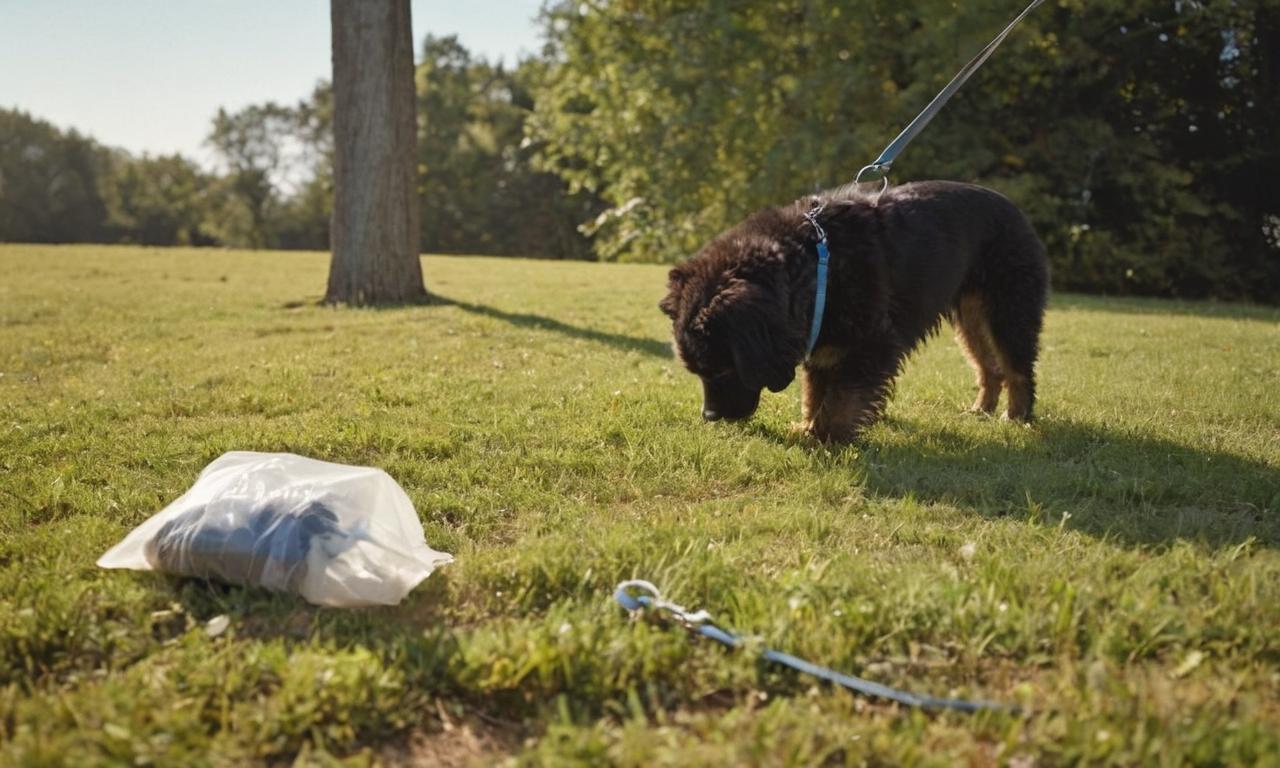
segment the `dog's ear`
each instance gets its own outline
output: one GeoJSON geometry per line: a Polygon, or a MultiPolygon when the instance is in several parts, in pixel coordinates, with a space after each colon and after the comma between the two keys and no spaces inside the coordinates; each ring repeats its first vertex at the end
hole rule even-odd
{"type": "Polygon", "coordinates": [[[658,308],[674,321],[678,315],[680,295],[684,285],[688,278],[687,272],[678,265],[668,273],[668,294],[659,302],[658,308]]]}
{"type": "Polygon", "coordinates": [[[779,357],[776,350],[767,337],[738,333],[731,337],[731,345],[735,368],[744,385],[755,391],[766,388],[775,393],[785,390],[795,377],[795,364],[779,357]]]}
{"type": "Polygon", "coordinates": [[[736,372],[745,386],[756,391],[766,388],[773,392],[781,392],[793,381],[799,356],[798,341],[788,327],[784,301],[771,286],[733,278],[709,306],[707,311],[728,338],[736,372]]]}

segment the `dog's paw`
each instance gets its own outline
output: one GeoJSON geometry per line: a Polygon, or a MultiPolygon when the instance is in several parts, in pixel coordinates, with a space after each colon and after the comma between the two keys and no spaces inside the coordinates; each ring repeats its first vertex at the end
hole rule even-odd
{"type": "Polygon", "coordinates": [[[815,439],[813,432],[812,422],[809,421],[791,422],[787,428],[785,434],[785,441],[789,444],[796,444],[809,442],[815,439]]]}
{"type": "Polygon", "coordinates": [[[863,429],[856,426],[849,426],[836,429],[828,425],[814,424],[809,427],[806,433],[809,440],[830,447],[834,447],[857,442],[861,439],[863,429]]]}

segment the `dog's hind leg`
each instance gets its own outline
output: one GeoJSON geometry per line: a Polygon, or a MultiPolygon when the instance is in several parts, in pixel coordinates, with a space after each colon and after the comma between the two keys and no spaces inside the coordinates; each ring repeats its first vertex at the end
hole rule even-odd
{"type": "Polygon", "coordinates": [[[1048,278],[1042,257],[1038,259],[1019,272],[1014,264],[1002,280],[1001,289],[988,292],[985,299],[991,336],[1008,395],[1008,402],[1004,417],[1015,421],[1027,421],[1031,420],[1035,399],[1035,364],[1037,360],[1048,278]]]}
{"type": "Polygon", "coordinates": [[[988,414],[994,413],[1004,379],[995,345],[992,339],[986,308],[980,296],[975,293],[968,293],[961,296],[952,310],[950,318],[955,331],[956,340],[975,372],[978,389],[978,395],[970,411],[988,414]]]}

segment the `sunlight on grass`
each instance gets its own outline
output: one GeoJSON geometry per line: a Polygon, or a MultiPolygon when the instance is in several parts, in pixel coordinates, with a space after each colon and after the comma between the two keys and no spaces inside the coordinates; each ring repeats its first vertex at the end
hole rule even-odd
{"type": "Polygon", "coordinates": [[[3,246],[0,258],[0,672],[0,763],[37,764],[280,762],[300,753],[392,762],[465,731],[481,764],[509,754],[530,763],[986,763],[1034,755],[1049,763],[1260,763],[1280,753],[1280,393],[1280,312],[1238,306],[1055,296],[1046,327],[1038,421],[1031,429],[968,415],[972,377],[948,336],[931,341],[908,365],[886,419],[859,445],[835,450],[785,438],[799,411],[797,388],[766,397],[758,417],[745,425],[700,423],[698,385],[670,355],[659,267],[426,257],[423,268],[436,303],[374,311],[317,307],[327,262],[322,254],[3,246]],[[102,551],[189,486],[202,466],[230,449],[288,452],[385,468],[413,498],[431,545],[458,557],[393,610],[318,610],[294,598],[93,567],[102,551]],[[817,662],[913,690],[1021,703],[1025,715],[921,716],[828,690],[660,625],[627,622],[609,597],[619,579],[647,577],[684,605],[709,608],[725,625],[817,662]],[[210,638],[203,625],[222,613],[232,620],[227,633],[210,638]]]}

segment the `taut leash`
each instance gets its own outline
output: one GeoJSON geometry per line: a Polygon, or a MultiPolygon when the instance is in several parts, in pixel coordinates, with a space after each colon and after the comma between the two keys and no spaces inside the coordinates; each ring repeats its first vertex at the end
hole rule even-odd
{"type": "Polygon", "coordinates": [[[855,178],[855,183],[862,183],[864,174],[880,174],[874,178],[867,178],[868,182],[882,180],[881,192],[888,186],[888,171],[902,150],[919,134],[950,99],[985,62],[1016,26],[1045,0],[1034,0],[973,58],[959,72],[883,151],[877,159],[860,170],[855,178]]]}
{"type": "MultiPolygon", "coordinates": [[[[888,173],[893,163],[905,147],[920,133],[951,98],[986,61],[1018,24],[1045,0],[1033,1],[974,57],[957,74],[881,153],[876,160],[860,169],[855,177],[853,184],[881,182],[875,201],[889,187],[888,173]]],[[[805,360],[809,360],[820,334],[826,302],[829,265],[829,245],[825,231],[818,221],[818,216],[824,208],[820,198],[804,216],[815,232],[818,257],[814,308],[805,356],[805,360]]]]}

